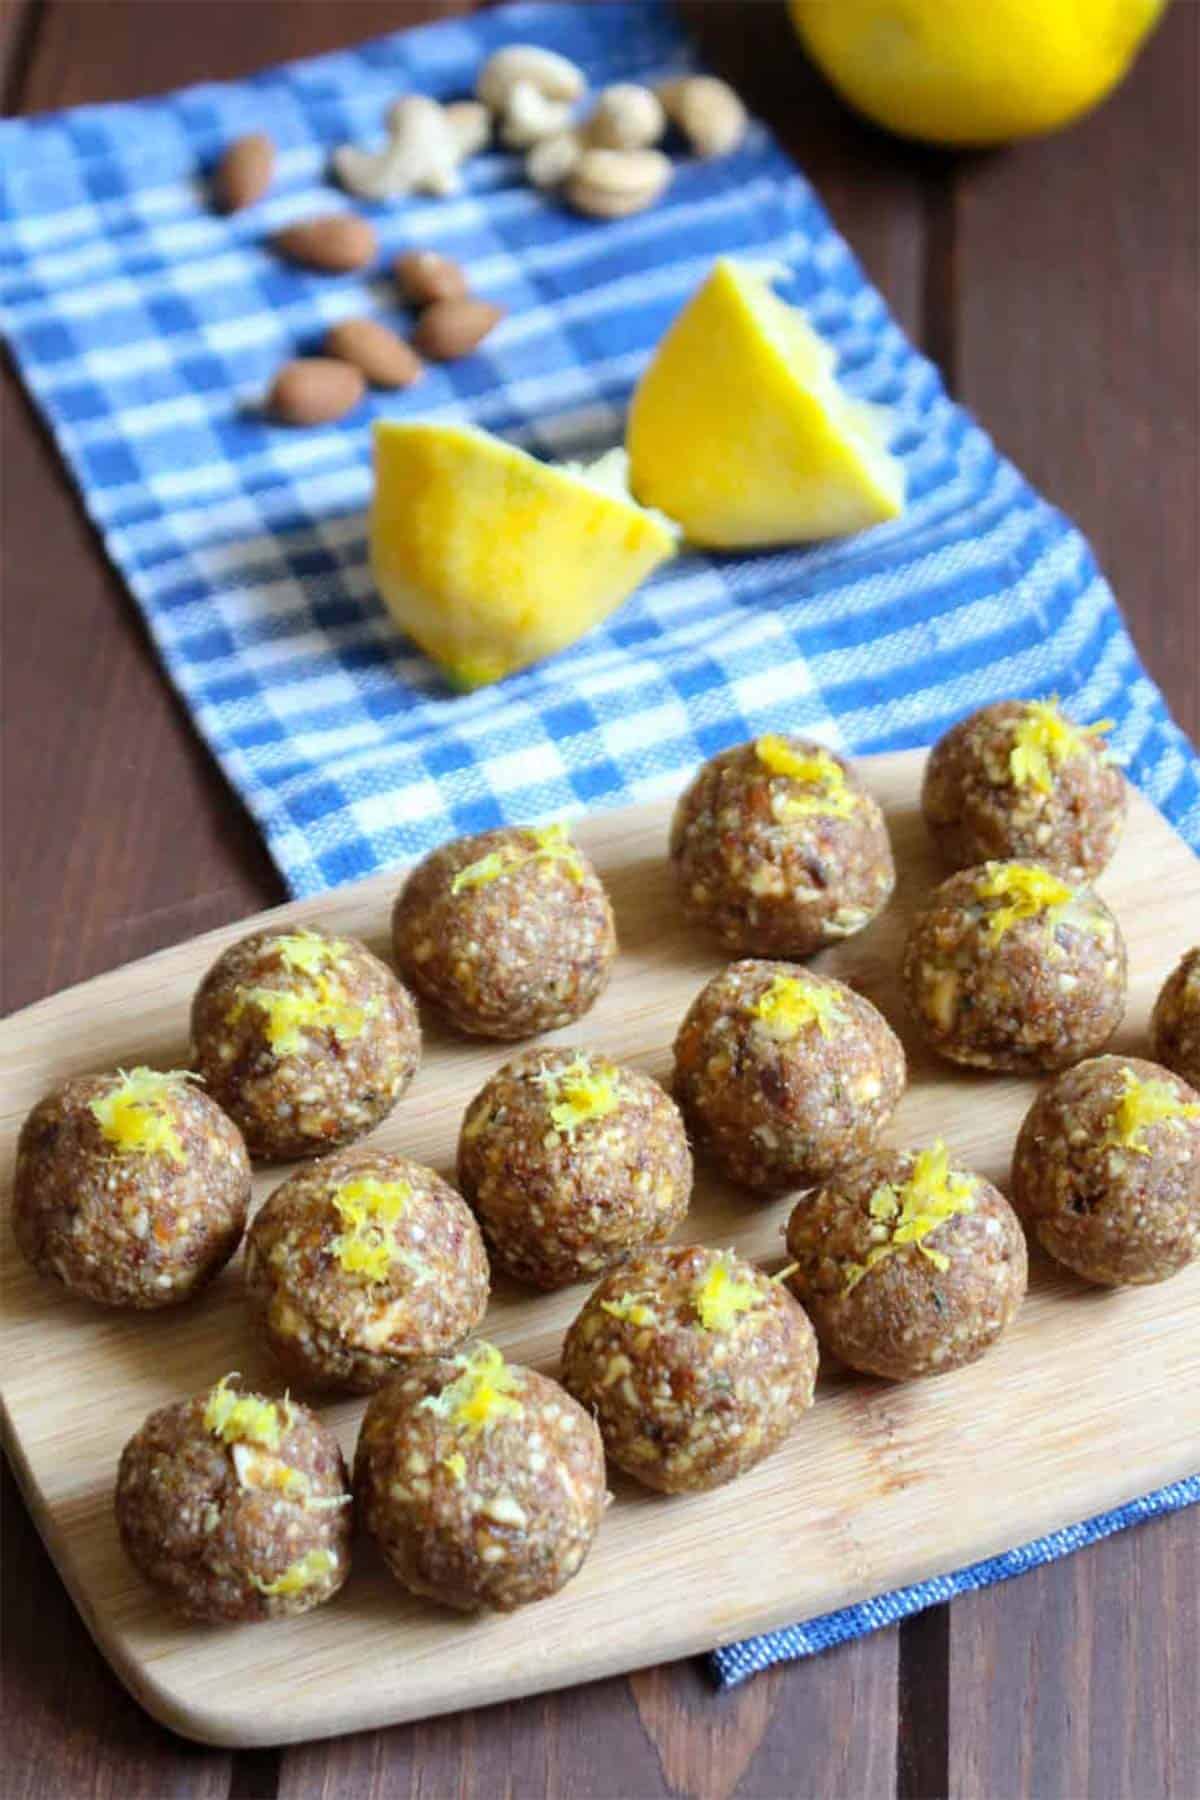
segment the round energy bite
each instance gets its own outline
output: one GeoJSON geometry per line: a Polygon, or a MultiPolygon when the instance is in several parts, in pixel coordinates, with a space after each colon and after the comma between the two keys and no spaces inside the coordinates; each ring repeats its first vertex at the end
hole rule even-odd
{"type": "Polygon", "coordinates": [[[595,870],[560,824],[537,828],[504,828],[453,841],[430,854],[411,872],[394,906],[393,927],[395,958],[409,981],[463,1032],[492,1039],[515,1040],[568,1024],[589,1010],[607,983],[617,948],[611,904],[595,870]]]}
{"type": "Polygon", "coordinates": [[[368,1404],[356,1451],[354,1485],[363,1522],[376,1539],[393,1574],[405,1588],[455,1609],[509,1611],[554,1593],[576,1574],[591,1546],[608,1500],[602,1444],[593,1421],[554,1380],[506,1361],[496,1348],[481,1341],[456,1357],[418,1364],[377,1393],[368,1404]]]}
{"type": "Polygon", "coordinates": [[[672,1246],[641,1251],[600,1282],[569,1329],[563,1347],[563,1381],[570,1392],[595,1415],[609,1458],[645,1485],[664,1492],[702,1491],[724,1484],[756,1465],[780,1444],[812,1402],[817,1366],[816,1340],[807,1317],[783,1286],[731,1251],[672,1246]]]}
{"type": "Polygon", "coordinates": [[[1200,1088],[1200,945],[1186,953],[1169,976],[1158,996],[1151,1020],[1152,1047],[1156,1061],[1196,1088],[1200,1088]]]}
{"type": "Polygon", "coordinates": [[[192,1006],[193,1057],[212,1095],[241,1128],[252,1156],[265,1161],[285,1161],[328,1151],[362,1136],[386,1117],[408,1085],[419,1061],[420,1039],[415,1004],[388,967],[356,940],[301,929],[261,931],[224,950],[202,981],[192,1006]]]}
{"type": "Polygon", "coordinates": [[[156,1409],[124,1447],[118,1470],[114,1505],[121,1538],[130,1559],[176,1611],[201,1622],[248,1622],[303,1613],[333,1597],[349,1575],[352,1508],[346,1469],[334,1434],[305,1406],[231,1389],[228,1376],[209,1392],[156,1409]]]}
{"type": "Polygon", "coordinates": [[[799,1200],[787,1225],[788,1285],[809,1312],[822,1345],[852,1368],[896,1380],[941,1373],[974,1361],[989,1348],[1017,1313],[1027,1286],[1026,1246],[1017,1217],[1005,1197],[981,1176],[950,1168],[944,1144],[916,1151],[887,1152],[838,1175],[826,1187],[799,1200]]]}
{"type": "Polygon", "coordinates": [[[849,763],[820,744],[800,737],[769,734],[718,754],[704,764],[677,803],[670,832],[670,850],[685,914],[710,928],[734,951],[761,956],[801,957],[862,930],[886,904],[896,884],[892,853],[882,812],[849,763]]]}
{"type": "Polygon", "coordinates": [[[245,1275],[249,1304],[287,1378],[306,1387],[371,1392],[410,1360],[449,1353],[476,1327],[488,1305],[489,1267],[478,1225],[462,1198],[434,1172],[395,1154],[361,1149],[339,1154],[300,1170],[276,1189],[255,1217],[247,1237],[245,1275]]]}
{"type": "Polygon", "coordinates": [[[1169,1070],[1141,1059],[1108,1055],[1080,1063],[1043,1088],[1022,1125],[1014,1152],[1012,1187],[1014,1204],[1049,1254],[1092,1283],[1109,1286],[1151,1283],[1168,1279],[1200,1254],[1200,1094],[1169,1070]]]}
{"type": "Polygon", "coordinates": [[[1126,951],[1117,921],[1102,900],[1086,887],[1069,884],[1036,863],[994,862],[956,873],[938,887],[913,922],[904,951],[903,977],[910,1008],[929,1045],[948,1060],[971,1067],[1022,1072],[1054,1071],[1090,1055],[1107,1041],[1122,1020],[1126,994],[1126,951]]]}
{"type": "Polygon", "coordinates": [[[464,1119],[458,1146],[458,1176],[462,1191],[478,1215],[496,1262],[516,1278],[547,1289],[596,1276],[641,1244],[664,1241],[688,1211],[693,1169],[682,1120],[672,1100],[654,1080],[594,1054],[566,1048],[528,1051],[501,1069],[471,1102],[464,1119]]]}
{"type": "Polygon", "coordinates": [[[993,860],[1033,860],[1075,883],[1096,877],[1111,860],[1121,834],[1127,803],[1126,782],[1101,739],[1108,722],[1079,727],[1063,715],[1056,701],[1006,701],[983,707],[950,729],[933,748],[926,766],[921,802],[927,825],[944,859],[955,869],[993,860]]]}
{"type": "Polygon", "coordinates": [[[70,1079],[45,1096],[28,1115],[19,1136],[12,1203],[13,1230],[22,1253],[39,1273],[59,1279],[70,1291],[106,1305],[150,1310],[186,1300],[213,1277],[232,1256],[244,1231],[250,1190],[250,1165],[239,1131],[186,1072],[138,1069],[70,1079]]]}
{"type": "Polygon", "coordinates": [[[707,983],[689,1009],[676,1038],[674,1090],[697,1145],[737,1184],[767,1191],[820,1181],[840,1166],[866,1156],[897,1105],[905,1085],[905,1057],[900,1042],[876,1007],[844,984],[796,965],[748,960],[734,963],[707,983]]]}

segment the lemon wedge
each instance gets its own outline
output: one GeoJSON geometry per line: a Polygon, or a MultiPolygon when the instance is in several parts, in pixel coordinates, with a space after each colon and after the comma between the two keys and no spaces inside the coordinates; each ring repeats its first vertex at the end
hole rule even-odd
{"type": "Polygon", "coordinates": [[[834,353],[798,310],[775,295],[762,273],[722,258],[670,327],[641,379],[632,403],[627,435],[632,490],[638,500],[677,521],[692,544],[716,548],[749,548],[815,540],[848,534],[898,516],[904,505],[903,469],[886,448],[891,416],[886,410],[851,398],[836,382],[834,353]]]}
{"type": "Polygon", "coordinates": [[[620,605],[652,570],[675,553],[677,535],[670,525],[632,502],[624,485],[624,453],[614,452],[589,469],[547,464],[482,431],[456,425],[381,421],[375,427],[375,486],[369,529],[371,568],[378,590],[398,626],[438,663],[453,684],[466,690],[489,684],[568,646],[620,605]]]}

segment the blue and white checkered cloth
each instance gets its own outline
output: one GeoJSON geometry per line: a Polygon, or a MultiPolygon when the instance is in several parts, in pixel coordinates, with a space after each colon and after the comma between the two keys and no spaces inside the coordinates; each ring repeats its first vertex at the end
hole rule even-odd
{"type": "MultiPolygon", "coordinates": [[[[1059,691],[1083,718],[1115,717],[1114,743],[1130,773],[1194,845],[1200,845],[1200,768],[1138,661],[1111,594],[1078,533],[1022,480],[904,338],[805,182],[760,126],[729,159],[681,162],[666,200],[642,216],[602,225],[572,216],[527,186],[514,158],[493,152],[470,162],[461,195],[372,209],[385,253],[428,244],[466,264],[476,291],[503,303],[509,316],[474,357],[435,369],[409,394],[376,396],[345,422],[297,433],[266,423],[257,406],[277,367],[343,317],[395,309],[392,285],[370,275],[318,276],[282,264],[264,245],[266,234],[314,212],[351,204],[326,177],[332,147],[378,136],[386,105],[404,89],[461,97],[491,49],[526,38],[560,49],[585,68],[593,84],[652,79],[693,66],[680,26],[658,5],[516,7],[440,24],[230,83],[0,125],[0,316],[20,369],[200,731],[257,820],[293,893],[304,896],[400,862],[452,835],[668,793],[697,760],[766,728],[800,729],[856,753],[924,744],[968,710],[994,697],[1059,691]],[[911,500],[902,520],[843,543],[742,557],[683,555],[574,649],[489,690],[457,697],[394,628],[370,586],[364,541],[372,415],[474,421],[548,457],[582,456],[619,442],[630,389],[662,331],[720,252],[767,260],[791,271],[782,287],[835,346],[850,389],[892,407],[911,500]],[[257,209],[225,219],[210,208],[205,176],[229,140],[252,128],[269,132],[281,150],[275,187],[257,209]]],[[[1011,1558],[718,1656],[724,1678],[874,1626],[954,1590],[1008,1573],[1011,1558]]],[[[1015,1554],[1037,1562],[1143,1513],[1148,1503],[1015,1554]]]]}

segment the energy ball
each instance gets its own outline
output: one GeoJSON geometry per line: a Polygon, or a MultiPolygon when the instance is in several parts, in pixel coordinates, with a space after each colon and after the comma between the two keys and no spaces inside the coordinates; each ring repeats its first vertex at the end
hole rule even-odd
{"type": "Polygon", "coordinates": [[[1027,1251],[1018,1219],[1005,1197],[980,1175],[950,1168],[945,1146],[939,1142],[921,1151],[887,1152],[842,1173],[817,1193],[800,1198],[788,1222],[787,1247],[792,1263],[787,1284],[809,1312],[822,1345],[853,1369],[897,1380],[942,1373],[974,1361],[991,1346],[1015,1316],[1026,1291],[1027,1251]]]}
{"type": "Polygon", "coordinates": [[[769,734],[718,754],[704,764],[676,805],[670,836],[670,852],[686,917],[712,929],[731,950],[745,955],[802,957],[862,930],[886,905],[896,882],[889,837],[881,810],[849,763],[817,742],[798,737],[769,734]]]}
{"type": "Polygon", "coordinates": [[[394,1577],[407,1589],[460,1611],[510,1611],[554,1593],[576,1574],[591,1546],[608,1500],[602,1444],[595,1423],[554,1380],[506,1361],[496,1347],[480,1342],[458,1356],[417,1365],[376,1394],[368,1404],[357,1446],[354,1483],[362,1520],[377,1540],[394,1577]]]}
{"type": "Polygon", "coordinates": [[[818,1182],[842,1165],[866,1156],[901,1098],[907,1077],[902,1045],[876,1007],[844,984],[791,964],[747,960],[735,963],[707,983],[690,1008],[676,1037],[674,1089],[696,1143],[735,1183],[765,1191],[818,1182]]]}
{"type": "Polygon", "coordinates": [[[1022,1125],[1014,1155],[1012,1182],[1014,1204],[1049,1254],[1087,1280],[1107,1287],[1164,1281],[1200,1255],[1200,1094],[1167,1069],[1143,1060],[1108,1055],[1077,1064],[1042,1090],[1022,1125]]]}
{"type": "Polygon", "coordinates": [[[334,1434],[305,1406],[232,1390],[227,1377],[208,1392],[155,1410],[125,1446],[118,1469],[115,1505],[120,1536],[130,1559],[178,1613],[200,1622],[248,1622],[299,1614],[327,1601],[340,1589],[349,1574],[352,1507],[345,1465],[334,1434]]]}
{"type": "Polygon", "coordinates": [[[913,922],[904,952],[903,978],[911,1011],[929,1045],[946,1059],[971,1067],[1027,1073],[1058,1070],[1093,1053],[1109,1039],[1124,1015],[1126,991],[1126,951],[1118,923],[1104,902],[1086,887],[1069,884],[1039,865],[1019,862],[994,862],[956,873],[939,886],[913,922]]]}
{"type": "Polygon", "coordinates": [[[251,1171],[245,1146],[235,1126],[186,1072],[136,1068],[128,1071],[69,1079],[35,1105],[20,1131],[12,1202],[13,1230],[22,1253],[39,1273],[56,1278],[74,1293],[109,1306],[152,1309],[184,1301],[214,1277],[235,1252],[246,1223],[251,1171]]]}
{"type": "Polygon", "coordinates": [[[410,874],[397,900],[393,917],[394,957],[409,981],[465,1034],[503,1040],[517,1040],[568,1024],[586,1012],[606,986],[618,946],[610,901],[594,869],[559,824],[540,828],[504,828],[453,841],[428,855],[410,874]]]}
{"type": "Polygon", "coordinates": [[[528,1051],[498,1071],[473,1100],[465,1115],[458,1147],[458,1181],[479,1218],[496,1262],[516,1278],[547,1289],[596,1276],[642,1244],[663,1242],[686,1214],[692,1185],[692,1164],[682,1120],[673,1101],[654,1080],[594,1054],[568,1049],[528,1051]]]}
{"type": "Polygon", "coordinates": [[[1074,883],[1095,878],[1111,861],[1123,828],[1127,799],[1126,781],[1100,737],[1109,724],[1078,726],[1063,715],[1056,701],[1010,701],[984,707],[953,727],[935,745],[926,766],[921,804],[927,824],[942,857],[954,869],[994,860],[1032,860],[1074,883]]]}
{"type": "Polygon", "coordinates": [[[478,1225],[461,1196],[431,1170],[391,1153],[364,1150],[341,1153],[300,1170],[276,1189],[253,1220],[247,1240],[245,1274],[249,1303],[287,1379],[307,1388],[370,1392],[412,1360],[449,1353],[471,1333],[484,1315],[489,1291],[488,1263],[478,1225]]]}
{"type": "Polygon", "coordinates": [[[193,1057],[210,1092],[241,1128],[252,1156],[270,1163],[324,1153],[361,1137],[386,1117],[410,1082],[420,1057],[420,1039],[415,1004],[387,966],[356,940],[300,929],[256,932],[226,949],[204,977],[192,1006],[193,1057]]]}
{"type": "Polygon", "coordinates": [[[702,1491],[723,1485],[759,1463],[780,1444],[812,1402],[818,1360],[815,1336],[804,1312],[782,1285],[730,1251],[675,1246],[641,1251],[600,1282],[569,1329],[564,1345],[563,1382],[596,1417],[608,1458],[645,1485],[664,1492],[702,1491]]]}
{"type": "Polygon", "coordinates": [[[1166,981],[1156,1001],[1151,1024],[1152,1046],[1156,1060],[1192,1086],[1200,1089],[1200,945],[1186,953],[1166,981]]]}

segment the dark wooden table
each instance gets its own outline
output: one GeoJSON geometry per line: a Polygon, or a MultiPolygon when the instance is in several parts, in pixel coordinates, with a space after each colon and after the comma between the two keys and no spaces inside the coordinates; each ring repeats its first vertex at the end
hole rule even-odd
{"type": "MultiPolygon", "coordinates": [[[[5,1659],[2,1795],[379,1800],[384,1796],[758,1797],[1046,1796],[1192,1800],[1200,1791],[1200,1528],[1189,1513],[1139,1529],[1059,1564],[717,1697],[697,1664],[669,1666],[554,1696],[310,1747],[236,1755],[187,1745],[146,1719],[104,1665],[65,1594],[5,1470],[3,1624],[5,1659]]],[[[907,328],[1022,469],[1087,530],[1127,611],[1144,657],[1189,732],[1200,729],[1198,266],[1197,7],[1179,0],[1131,79],[1099,113],[1060,138],[985,157],[954,158],[904,147],[855,122],[805,67],[774,4],[691,8],[708,52],[783,135],[907,328]]],[[[283,889],[253,831],[192,733],[32,411],[4,370],[3,1010],[280,900],[283,889]]],[[[14,0],[0,17],[5,110],[25,112],[145,93],[331,48],[453,8],[378,0],[14,0]]]]}

